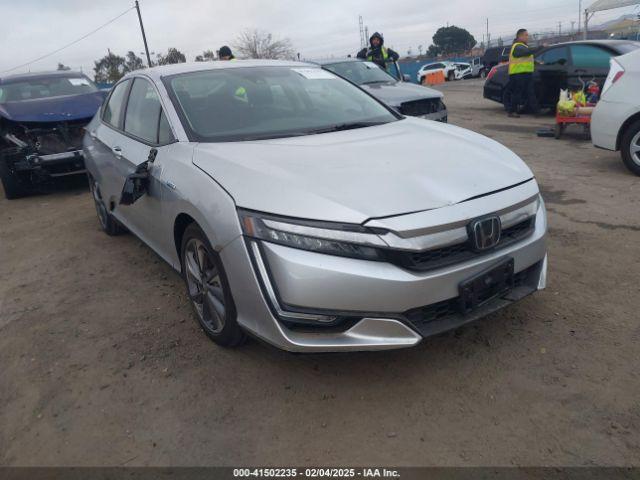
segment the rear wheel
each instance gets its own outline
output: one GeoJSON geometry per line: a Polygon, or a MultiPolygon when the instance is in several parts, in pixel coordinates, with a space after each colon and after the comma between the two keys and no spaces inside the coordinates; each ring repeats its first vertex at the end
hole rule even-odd
{"type": "Polygon", "coordinates": [[[621,145],[621,152],[624,164],[628,169],[636,175],[640,176],[640,121],[637,121],[630,125],[625,132],[622,138],[621,145]]]}
{"type": "Polygon", "coordinates": [[[9,167],[4,159],[0,158],[0,180],[3,186],[6,199],[15,199],[23,197],[30,193],[28,178],[26,176],[12,170],[9,167]]]}
{"type": "Polygon", "coordinates": [[[448,78],[447,76],[448,81],[454,81],[455,79],[455,73],[454,71],[450,71],[448,74],[448,78]]]}
{"type": "Polygon", "coordinates": [[[198,322],[208,336],[216,343],[222,346],[231,347],[239,345],[244,341],[245,335],[236,320],[236,310],[231,294],[230,287],[220,257],[211,246],[206,236],[197,224],[193,223],[186,228],[183,236],[181,252],[182,271],[188,294],[197,316],[198,322]]]}

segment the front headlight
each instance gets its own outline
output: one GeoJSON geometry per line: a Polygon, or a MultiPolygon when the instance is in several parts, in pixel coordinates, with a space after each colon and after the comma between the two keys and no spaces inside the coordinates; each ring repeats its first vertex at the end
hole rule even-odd
{"type": "Polygon", "coordinates": [[[387,245],[373,230],[357,225],[328,222],[320,222],[292,219],[286,219],[244,210],[238,210],[239,216],[244,234],[249,237],[287,246],[294,248],[332,255],[375,261],[380,261],[384,259],[378,248],[387,245]]]}

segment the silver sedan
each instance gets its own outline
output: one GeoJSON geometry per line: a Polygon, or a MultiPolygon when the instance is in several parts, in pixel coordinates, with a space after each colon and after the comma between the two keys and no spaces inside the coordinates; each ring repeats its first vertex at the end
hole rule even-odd
{"type": "Polygon", "coordinates": [[[317,66],[302,63],[267,61],[242,61],[171,65],[133,72],[116,84],[105,103],[88,127],[83,150],[100,225],[110,235],[130,230],[182,274],[199,323],[207,335],[220,345],[239,345],[248,333],[288,351],[378,350],[414,346],[427,336],[473,321],[545,287],[547,265],[545,208],[532,172],[514,153],[488,138],[454,126],[404,117],[356,86],[317,66]]]}

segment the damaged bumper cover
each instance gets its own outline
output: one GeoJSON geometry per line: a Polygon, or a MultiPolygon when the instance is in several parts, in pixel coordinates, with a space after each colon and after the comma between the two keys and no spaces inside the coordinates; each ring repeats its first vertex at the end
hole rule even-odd
{"type": "Polygon", "coordinates": [[[43,155],[35,154],[31,154],[14,163],[14,170],[21,172],[28,171],[41,174],[46,176],[55,177],[85,173],[83,150],[73,150],[73,151],[43,155]]]}

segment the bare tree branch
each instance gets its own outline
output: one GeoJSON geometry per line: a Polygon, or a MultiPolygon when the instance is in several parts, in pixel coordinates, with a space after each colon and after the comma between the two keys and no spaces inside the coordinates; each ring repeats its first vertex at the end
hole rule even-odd
{"type": "Polygon", "coordinates": [[[270,33],[255,29],[253,30],[246,30],[240,34],[235,43],[234,48],[239,55],[244,58],[259,59],[289,59],[294,58],[295,54],[291,41],[287,38],[277,40],[270,33]]]}

